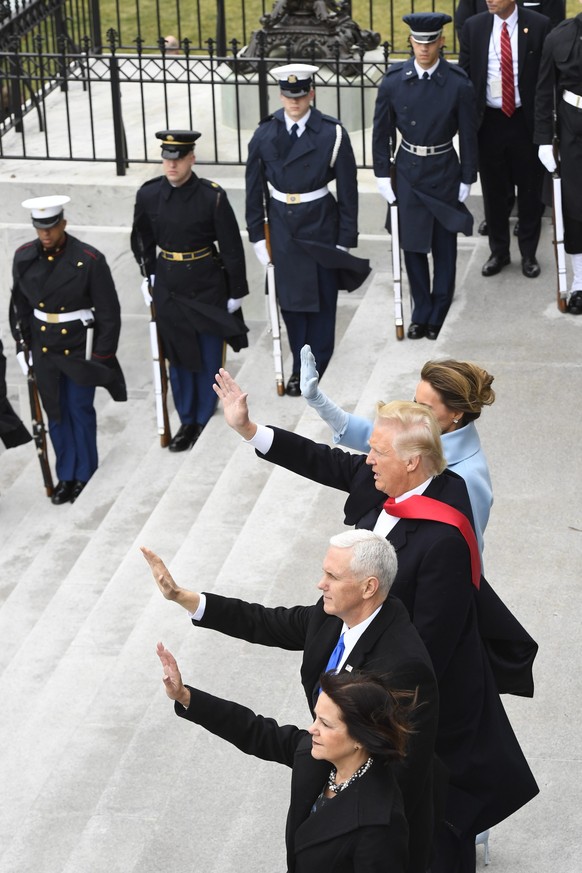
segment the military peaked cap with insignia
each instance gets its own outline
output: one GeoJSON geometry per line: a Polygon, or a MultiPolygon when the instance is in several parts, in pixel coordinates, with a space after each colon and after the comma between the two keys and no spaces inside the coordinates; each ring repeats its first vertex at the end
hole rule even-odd
{"type": "Polygon", "coordinates": [[[415,42],[422,43],[433,43],[441,37],[443,27],[452,21],[452,17],[447,14],[434,12],[432,13],[412,13],[404,16],[402,20],[410,27],[410,36],[415,42]]]}
{"type": "Polygon", "coordinates": [[[290,98],[306,96],[309,94],[313,86],[313,77],[319,68],[313,65],[298,63],[273,68],[271,72],[278,80],[282,95],[290,98]]]}
{"type": "Polygon", "coordinates": [[[22,202],[22,206],[31,211],[32,223],[35,228],[50,228],[57,225],[62,220],[64,213],[63,208],[66,203],[70,202],[70,197],[62,195],[52,195],[28,199],[22,202]]]}
{"type": "Polygon", "coordinates": [[[186,155],[193,150],[195,141],[201,136],[201,133],[193,130],[165,130],[156,132],[155,136],[162,141],[161,147],[161,151],[162,158],[176,160],[186,155]]]}

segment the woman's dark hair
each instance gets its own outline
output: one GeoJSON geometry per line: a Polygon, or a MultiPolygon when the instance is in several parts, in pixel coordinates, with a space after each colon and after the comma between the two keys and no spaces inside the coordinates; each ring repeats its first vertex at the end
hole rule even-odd
{"type": "Polygon", "coordinates": [[[397,691],[390,689],[390,676],[370,673],[344,672],[337,674],[326,672],[320,678],[321,689],[338,707],[350,737],[362,745],[369,755],[385,762],[405,757],[408,738],[411,733],[411,714],[416,705],[417,691],[397,691]]]}
{"type": "Polygon", "coordinates": [[[495,393],[491,386],[494,379],[487,371],[470,362],[458,361],[450,359],[441,361],[427,361],[422,369],[420,376],[421,380],[428,382],[440,396],[444,404],[451,409],[462,414],[463,424],[467,424],[479,417],[483,406],[492,404],[495,399],[495,393]]]}

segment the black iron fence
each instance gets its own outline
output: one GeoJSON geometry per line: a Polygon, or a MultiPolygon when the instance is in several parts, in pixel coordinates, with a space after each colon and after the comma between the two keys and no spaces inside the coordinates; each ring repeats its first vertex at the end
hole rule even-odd
{"type": "MultiPolygon", "coordinates": [[[[259,119],[279,106],[277,88],[269,70],[285,61],[296,59],[292,39],[280,46],[276,57],[267,57],[261,26],[282,2],[314,6],[310,0],[233,0],[191,0],[187,3],[149,0],[0,0],[0,158],[112,162],[121,176],[130,163],[157,161],[160,153],[153,133],[163,127],[195,128],[205,132],[196,151],[200,163],[244,164],[247,143],[259,119]],[[244,53],[250,41],[254,56],[244,53]],[[239,35],[227,41],[230,31],[239,35]]],[[[327,5],[330,17],[349,14],[378,38],[373,51],[363,40],[352,48],[348,60],[338,43],[328,42],[325,56],[314,42],[311,58],[319,68],[316,83],[316,103],[323,111],[341,118],[350,132],[358,164],[363,168],[371,165],[370,137],[376,88],[391,58],[408,55],[407,30],[400,18],[408,11],[448,10],[453,16],[456,0],[381,0],[316,0],[327,5]]],[[[448,26],[446,52],[456,54],[457,46],[453,26],[448,26]]]]}
{"type": "MultiPolygon", "coordinates": [[[[0,124],[0,157],[15,159],[101,161],[114,163],[118,174],[123,175],[128,164],[159,161],[159,144],[154,135],[160,128],[194,128],[205,132],[196,150],[200,163],[240,165],[245,163],[247,143],[259,119],[278,106],[278,88],[270,70],[283,59],[240,57],[240,44],[232,40],[228,56],[218,55],[214,40],[208,40],[206,55],[192,54],[186,44],[178,56],[161,48],[156,55],[145,50],[139,40],[134,53],[120,52],[114,31],[108,32],[109,43],[96,55],[86,37],[81,51],[72,51],[63,39],[57,52],[44,52],[40,43],[36,52],[0,52],[0,59],[10,89],[25,69],[33,99],[29,98],[17,113],[9,114],[0,124]]],[[[370,166],[370,135],[376,87],[388,65],[389,49],[387,42],[372,54],[358,49],[349,61],[337,57],[317,58],[316,101],[319,108],[342,119],[350,130],[359,166],[370,166]]]]}

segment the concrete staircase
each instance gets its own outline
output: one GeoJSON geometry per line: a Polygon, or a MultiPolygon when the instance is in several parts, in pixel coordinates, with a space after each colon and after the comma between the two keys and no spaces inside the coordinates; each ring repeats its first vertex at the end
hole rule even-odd
{"type": "MultiPolygon", "coordinates": [[[[152,173],[139,170],[129,182],[76,187],[71,229],[106,252],[121,296],[124,319],[120,357],[129,384],[129,403],[115,404],[98,391],[100,468],[76,504],[54,508],[44,496],[37,462],[30,445],[0,455],[0,524],[2,547],[0,599],[0,873],[269,873],[284,869],[283,838],[289,775],[274,765],[252,760],[175,718],[163,691],[154,645],[160,639],[176,654],[186,680],[286,722],[307,724],[308,717],[298,679],[299,655],[256,648],[192,628],[185,613],[161,598],[138,547],[145,543],[161,554],[180,583],[275,605],[314,602],[327,537],[343,528],[343,497],[260,462],[216,414],[192,452],[175,456],[160,448],[155,431],[145,309],[127,243],[132,197],[138,182],[152,173]],[[80,225],[84,199],[93,194],[91,226],[80,225]]],[[[371,416],[375,400],[412,396],[423,361],[448,356],[477,360],[496,375],[497,403],[484,413],[480,429],[492,471],[496,501],[487,535],[486,565],[490,579],[540,643],[535,700],[507,700],[507,708],[542,789],[541,797],[493,831],[491,868],[500,873],[555,869],[563,873],[577,872],[577,794],[580,781],[577,648],[582,516],[580,509],[581,473],[570,448],[580,431],[580,333],[582,321],[559,315],[554,303],[549,225],[545,225],[540,254],[543,279],[529,283],[514,265],[489,283],[479,275],[488,247],[479,237],[459,241],[458,294],[438,342],[397,342],[393,330],[388,246],[381,232],[381,210],[374,207],[364,215],[361,250],[371,257],[375,271],[365,288],[340,298],[337,350],[322,385],[337,402],[371,416]]],[[[265,331],[262,277],[248,248],[252,295],[245,310],[252,329],[250,348],[227,362],[249,396],[253,417],[327,441],[328,432],[302,400],[276,396],[269,338],[265,331]]],[[[11,213],[0,234],[7,257],[0,263],[2,311],[6,312],[10,253],[31,231],[18,217],[18,201],[38,190],[38,177],[9,182],[0,175],[11,213]]],[[[23,378],[10,361],[9,394],[27,420],[23,378]]],[[[49,176],[44,185],[65,184],[64,176],[49,176]]],[[[232,199],[241,210],[240,176],[232,199]]]]}

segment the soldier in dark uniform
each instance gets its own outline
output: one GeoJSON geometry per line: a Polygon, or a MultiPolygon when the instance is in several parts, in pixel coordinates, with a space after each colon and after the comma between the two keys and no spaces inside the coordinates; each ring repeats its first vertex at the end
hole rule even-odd
{"type": "MultiPolygon", "coordinates": [[[[249,144],[246,172],[246,218],[250,240],[261,263],[267,265],[271,259],[274,265],[278,297],[293,357],[292,374],[286,389],[290,396],[299,396],[300,350],[305,343],[310,344],[316,356],[320,375],[325,371],[334,350],[337,298],[340,279],[338,273],[342,252],[357,245],[358,190],[356,164],[348,134],[337,119],[323,114],[311,106],[314,95],[313,76],[318,67],[304,64],[291,64],[271,70],[279,80],[283,108],[261,121],[249,144]],[[271,255],[267,250],[265,238],[265,199],[270,229],[271,255]],[[328,184],[334,178],[337,186],[337,201],[329,191],[328,184]]],[[[365,270],[358,283],[348,290],[353,290],[368,274],[365,270]]]]}
{"type": "Polygon", "coordinates": [[[547,37],[544,43],[536,94],[535,113],[534,142],[540,144],[538,154],[541,161],[550,173],[557,168],[551,145],[554,131],[553,114],[555,107],[557,117],[564,228],[564,247],[571,257],[573,276],[567,308],[568,313],[582,315],[582,13],[557,26],[547,37]]]}
{"type": "Polygon", "coordinates": [[[12,300],[10,315],[12,331],[18,343],[24,342],[32,358],[39,393],[48,417],[49,433],[55,451],[58,482],[51,499],[56,505],[75,501],[98,466],[96,413],[93,404],[96,386],[105,386],[115,400],[124,401],[127,397],[124,378],[116,358],[121,323],[119,302],[110,270],[103,255],[93,247],[67,234],[63,208],[70,198],[63,196],[49,196],[24,201],[22,205],[30,210],[38,238],[20,247],[14,256],[12,300]]]}
{"type": "Polygon", "coordinates": [[[473,220],[464,203],[477,176],[477,138],[473,86],[464,72],[441,57],[441,49],[444,44],[442,28],[452,17],[439,13],[413,13],[402,18],[411,28],[410,40],[414,56],[406,62],[390,67],[380,86],[376,104],[373,132],[373,163],[379,191],[390,204],[397,198],[390,181],[390,159],[395,149],[397,130],[402,134],[402,141],[396,155],[396,183],[401,243],[413,301],[412,318],[407,334],[410,339],[428,338],[436,340],[453,298],[456,272],[457,232],[471,235],[473,220]],[[431,289],[428,255],[432,250],[434,273],[431,289]],[[452,139],[459,133],[460,161],[454,149],[452,139]]]}
{"type": "Polygon", "coordinates": [[[152,286],[158,327],[166,356],[170,362],[170,378],[174,402],[182,426],[168,445],[171,452],[188,450],[196,441],[215,410],[217,399],[213,389],[214,375],[224,362],[225,339],[235,351],[248,345],[247,330],[240,307],[243,298],[248,292],[244,253],[238,225],[226,193],[217,183],[199,177],[191,170],[195,162],[194,144],[201,134],[195,131],[174,131],[156,132],[161,142],[164,175],[147,182],[139,189],[136,200],[131,241],[133,253],[152,286]]]}
{"type": "Polygon", "coordinates": [[[6,376],[6,359],[3,353],[3,345],[0,339],[0,438],[6,448],[16,447],[31,441],[32,437],[29,432],[15,412],[7,397],[6,376]]]}

